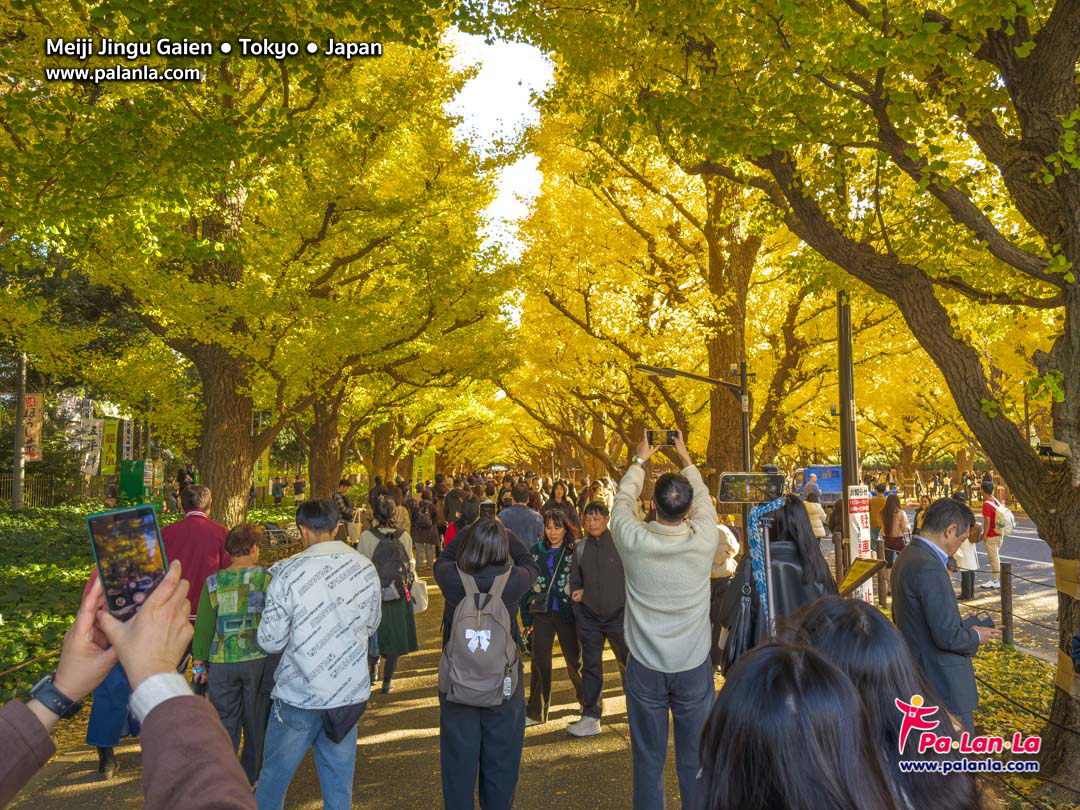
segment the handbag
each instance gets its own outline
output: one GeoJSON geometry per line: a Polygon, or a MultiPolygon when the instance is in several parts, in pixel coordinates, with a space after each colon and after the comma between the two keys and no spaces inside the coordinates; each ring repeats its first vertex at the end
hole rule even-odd
{"type": "Polygon", "coordinates": [[[741,587],[740,597],[735,618],[730,627],[725,629],[726,636],[722,641],[723,659],[721,663],[722,673],[726,676],[739,658],[754,646],[752,590],[748,581],[744,581],[741,587]]]}
{"type": "Polygon", "coordinates": [[[414,613],[423,613],[428,607],[429,601],[428,589],[425,580],[417,578],[414,582],[410,591],[412,597],[413,609],[414,613]]]}
{"type": "Polygon", "coordinates": [[[567,545],[563,544],[559,559],[552,574],[546,591],[542,593],[534,593],[530,594],[527,600],[527,608],[530,615],[536,615],[551,612],[551,602],[550,597],[552,588],[557,577],[565,555],[567,545]]]}

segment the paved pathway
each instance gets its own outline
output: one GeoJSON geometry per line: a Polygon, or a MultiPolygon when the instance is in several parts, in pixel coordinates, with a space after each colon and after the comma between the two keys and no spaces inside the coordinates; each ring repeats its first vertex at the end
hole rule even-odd
{"type": "MultiPolygon", "coordinates": [[[[421,651],[401,659],[394,692],[389,697],[376,693],[360,723],[353,807],[361,808],[433,808],[442,807],[439,754],[439,716],[436,688],[441,636],[439,632],[443,601],[428,573],[431,607],[417,619],[421,651]]],[[[555,806],[575,809],[631,807],[631,757],[625,703],[614,659],[609,650],[605,658],[605,723],[602,735],[576,740],[564,731],[565,724],[578,718],[578,708],[564,670],[560,665],[556,670],[550,723],[528,729],[515,808],[551,810],[555,806]]],[[[137,740],[118,749],[122,769],[110,783],[96,782],[96,751],[78,743],[61,753],[11,806],[20,810],[70,810],[142,808],[141,757],[137,740]]],[[[316,773],[310,754],[295,776],[285,804],[291,810],[317,810],[322,806],[316,773]]],[[[678,807],[673,754],[669,753],[666,781],[670,807],[678,807]]],[[[69,727],[69,738],[78,729],[69,727]]]]}

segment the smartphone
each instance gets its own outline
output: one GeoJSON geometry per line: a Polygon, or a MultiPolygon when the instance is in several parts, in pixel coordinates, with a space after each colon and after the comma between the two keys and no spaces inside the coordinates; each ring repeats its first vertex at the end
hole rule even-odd
{"type": "Polygon", "coordinates": [[[757,473],[724,473],[721,477],[717,497],[718,502],[757,504],[774,500],[784,493],[785,481],[783,474],[757,473]]]}
{"type": "Polygon", "coordinates": [[[647,430],[647,442],[652,447],[674,447],[677,439],[678,430],[650,430],[647,430]]]}
{"type": "Polygon", "coordinates": [[[109,611],[122,622],[131,619],[164,577],[168,566],[153,506],[144,505],[89,515],[87,521],[91,544],[109,611]]]}

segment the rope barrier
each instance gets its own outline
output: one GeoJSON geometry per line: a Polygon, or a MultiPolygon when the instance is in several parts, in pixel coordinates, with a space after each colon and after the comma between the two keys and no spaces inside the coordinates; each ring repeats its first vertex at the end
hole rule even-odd
{"type": "MultiPolygon", "coordinates": [[[[1059,629],[1024,617],[1014,612],[1011,614],[1014,618],[1053,632],[1057,633],[1059,629]]],[[[973,607],[983,610],[991,611],[1003,615],[1001,608],[988,605],[973,605],[973,607]]]]}
{"type": "Polygon", "coordinates": [[[992,686],[977,675],[974,676],[977,682],[1004,699],[1021,709],[1049,724],[1057,727],[1074,734],[1080,737],[1080,731],[1061,724],[1025,705],[1018,702],[1006,694],[992,686]]]}
{"type": "Polygon", "coordinates": [[[5,670],[0,673],[0,678],[10,675],[14,672],[21,670],[25,670],[28,665],[50,660],[53,656],[57,656],[61,652],[57,649],[46,653],[42,656],[25,661],[17,666],[12,666],[10,670],[5,670]]]}
{"type": "Polygon", "coordinates": [[[1055,584],[1038,581],[1025,577],[1014,572],[1011,575],[1013,579],[1017,579],[1023,581],[1043,587],[1052,589],[1056,591],[1057,587],[1055,584]]]}

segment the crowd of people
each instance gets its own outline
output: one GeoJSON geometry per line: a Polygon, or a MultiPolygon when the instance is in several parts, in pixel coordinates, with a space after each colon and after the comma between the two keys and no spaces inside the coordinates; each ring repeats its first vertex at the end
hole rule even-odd
{"type": "Polygon", "coordinates": [[[990,788],[975,774],[907,772],[900,761],[944,756],[917,753],[915,736],[901,740],[898,700],[942,706],[941,734],[956,737],[973,729],[978,696],[971,659],[997,631],[962,620],[948,567],[977,522],[960,498],[924,499],[911,527],[892,496],[882,497],[875,536],[891,551],[892,621],[870,604],[841,597],[819,543],[839,510],[825,514],[812,496],[785,495],[764,507],[770,556],[762,562],[760,525],[751,521],[749,537],[720,515],[680,436],[672,450],[679,469],[649,482],[646,467],[657,450],[644,439],[617,488],[599,479],[580,486],[535,476],[465,476],[407,487],[375,480],[364,505],[353,504],[346,479],[333,494],[299,503],[295,518],[303,550],[267,568],[259,564],[263,528],[246,522],[228,529],[210,520],[211,492],[191,483],[179,493],[185,517],[162,531],[170,572],[129,623],[117,621],[104,607],[101,583],[92,575],[54,675],[42,680],[26,704],[12,700],[0,710],[0,807],[54,752],[47,736],[60,716],[71,716],[91,690],[94,700],[87,740],[98,747],[103,778],[120,767],[112,749],[127,733],[141,734],[144,792],[148,807],[282,808],[295,771],[311,749],[326,809],[352,807],[358,730],[376,683],[389,696],[400,657],[418,650],[416,614],[427,608],[425,569],[444,597],[438,682],[441,780],[445,807],[472,808],[476,792],[483,810],[505,810],[514,804],[527,727],[549,723],[556,638],[580,715],[564,729],[576,738],[602,734],[605,642],[617,661],[630,729],[633,808],[647,810],[665,807],[664,771],[671,723],[681,806],[698,810],[980,808],[996,806],[990,788]],[[759,588],[762,565],[769,565],[770,597],[759,588]],[[715,694],[716,669],[724,671],[723,687],[715,694]]]}

